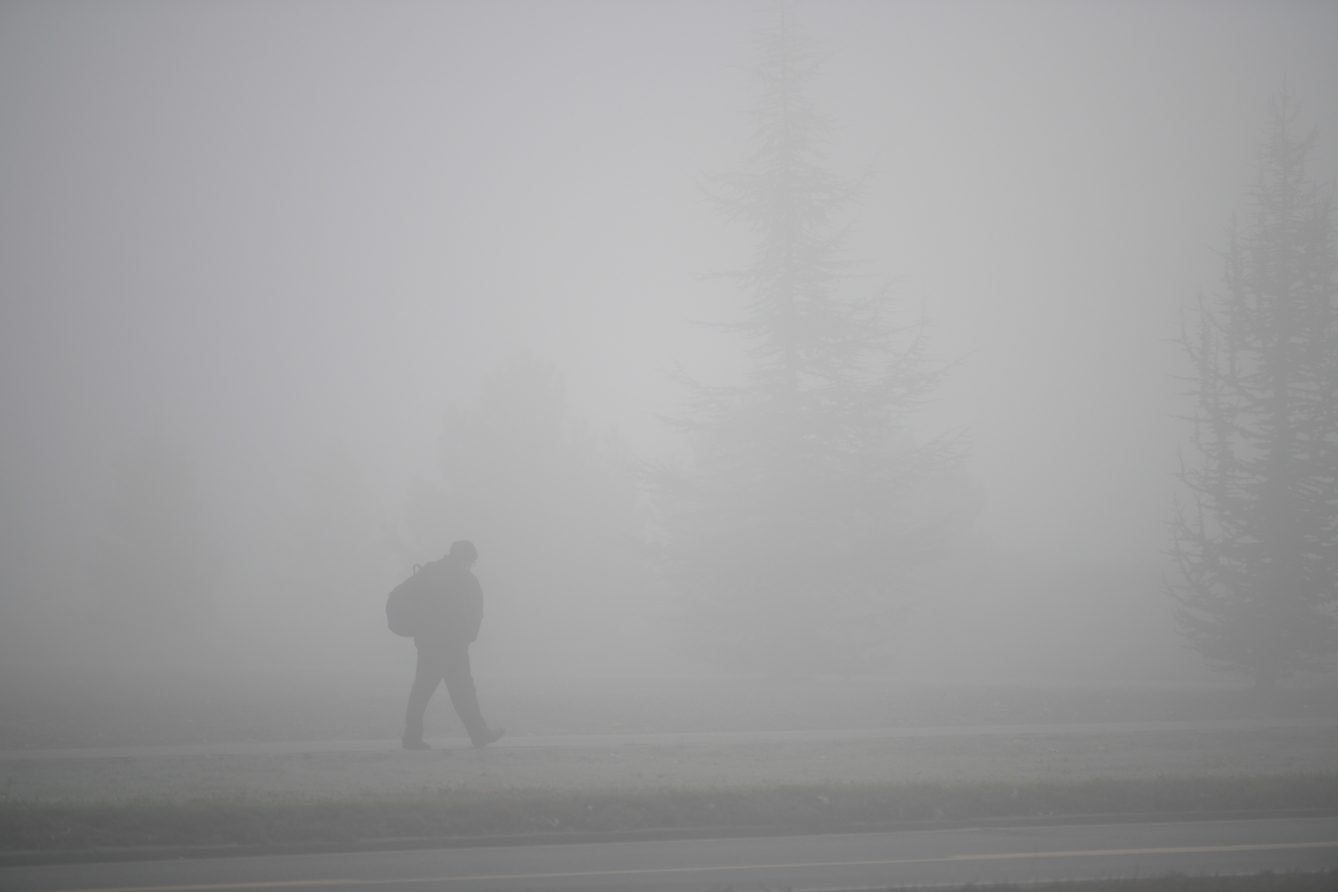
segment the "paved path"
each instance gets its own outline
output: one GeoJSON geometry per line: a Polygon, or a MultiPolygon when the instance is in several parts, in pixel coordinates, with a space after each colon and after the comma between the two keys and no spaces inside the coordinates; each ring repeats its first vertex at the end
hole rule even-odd
{"type": "MultiPolygon", "coordinates": [[[[706,732],[535,736],[507,736],[492,746],[498,748],[589,748],[718,746],[780,743],[844,742],[928,738],[1125,735],[1162,732],[1196,732],[1213,733],[1275,729],[1315,729],[1338,728],[1338,719],[1295,719],[1175,721],[1008,725],[981,725],[755,732],[706,732]]],[[[232,755],[399,751],[399,739],[374,740],[293,741],[0,751],[0,762],[232,755]]],[[[467,738],[443,738],[430,741],[440,749],[468,748],[467,738]]]]}
{"type": "Polygon", "coordinates": [[[1338,868],[1338,817],[1255,820],[994,827],[833,835],[553,845],[524,845],[392,852],[372,852],[53,866],[0,869],[0,889],[31,892],[213,890],[303,890],[513,890],[718,890],[723,888],[864,889],[911,885],[1054,881],[1058,879],[1249,873],[1265,871],[1314,871],[1338,868]]]}

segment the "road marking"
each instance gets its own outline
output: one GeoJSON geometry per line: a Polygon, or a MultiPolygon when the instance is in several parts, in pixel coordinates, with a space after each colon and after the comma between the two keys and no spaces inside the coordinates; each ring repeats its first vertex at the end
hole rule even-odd
{"type": "Polygon", "coordinates": [[[123,887],[97,887],[60,892],[202,892],[233,889],[279,889],[328,886],[414,884],[501,880],[533,880],[634,875],[698,873],[722,871],[764,870],[917,864],[1022,859],[1241,852],[1322,848],[1338,848],[1338,840],[1330,841],[1212,846],[1197,846],[1044,852],[1014,852],[956,855],[931,858],[889,859],[873,860],[650,868],[516,874],[500,874],[383,879],[361,879],[285,880],[206,884],[123,887]]]}
{"type": "MultiPolygon", "coordinates": [[[[169,885],[134,887],[96,887],[80,890],[61,890],[61,892],[188,892],[194,890],[263,889],[334,886],[339,885],[365,885],[377,882],[405,882],[405,880],[380,881],[353,879],[325,879],[315,880],[258,881],[211,884],[169,885]]],[[[422,879],[414,882],[428,882],[431,880],[422,879]]]]}

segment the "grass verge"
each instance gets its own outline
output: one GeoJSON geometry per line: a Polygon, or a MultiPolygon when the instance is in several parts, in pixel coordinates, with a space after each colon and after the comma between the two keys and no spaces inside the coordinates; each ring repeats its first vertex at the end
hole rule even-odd
{"type": "Polygon", "coordinates": [[[370,840],[403,839],[467,840],[488,837],[637,832],[829,832],[918,823],[1113,815],[1219,815],[1224,813],[1338,809],[1338,774],[1300,775],[1006,783],[840,784],[580,792],[520,790],[485,792],[444,787],[408,795],[333,799],[203,799],[177,802],[135,801],[101,804],[0,803],[0,853],[77,851],[141,847],[275,846],[319,843],[351,846],[370,840]]]}

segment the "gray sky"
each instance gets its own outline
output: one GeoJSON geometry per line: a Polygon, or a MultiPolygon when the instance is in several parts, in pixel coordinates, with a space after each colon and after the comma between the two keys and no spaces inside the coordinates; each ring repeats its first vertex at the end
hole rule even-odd
{"type": "MultiPolygon", "coordinates": [[[[150,433],[167,433],[195,446],[203,479],[234,544],[266,536],[313,455],[335,446],[365,461],[392,513],[413,475],[431,475],[443,405],[474,400],[483,376],[527,350],[563,366],[574,407],[598,426],[615,425],[645,455],[671,449],[654,419],[677,399],[666,373],[677,363],[705,379],[730,367],[730,347],[693,321],[730,317],[732,296],[700,275],[738,262],[747,242],[723,227],[693,184],[700,173],[734,168],[747,152],[743,122],[750,34],[766,11],[761,3],[9,3],[0,7],[0,407],[6,554],[58,556],[93,530],[114,454],[150,433]]],[[[1315,3],[932,3],[799,4],[798,17],[833,53],[821,95],[840,124],[831,162],[852,174],[871,164],[875,177],[857,220],[856,248],[875,282],[894,279],[911,312],[924,303],[943,359],[962,359],[923,432],[973,427],[972,473],[986,496],[979,529],[1001,548],[1072,558],[1153,558],[1164,544],[1176,444],[1174,334],[1179,303],[1216,284],[1223,227],[1242,211],[1268,94],[1287,81],[1324,137],[1316,173],[1332,177],[1338,152],[1338,5],[1315,3]]]]}

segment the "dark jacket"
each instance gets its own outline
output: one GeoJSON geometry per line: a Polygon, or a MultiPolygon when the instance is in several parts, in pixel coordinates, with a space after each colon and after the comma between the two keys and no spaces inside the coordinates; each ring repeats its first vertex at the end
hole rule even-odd
{"type": "Polygon", "coordinates": [[[469,567],[448,557],[424,567],[421,572],[431,572],[433,576],[430,590],[421,607],[415,645],[445,644],[467,645],[477,638],[483,615],[481,586],[469,567]]]}

